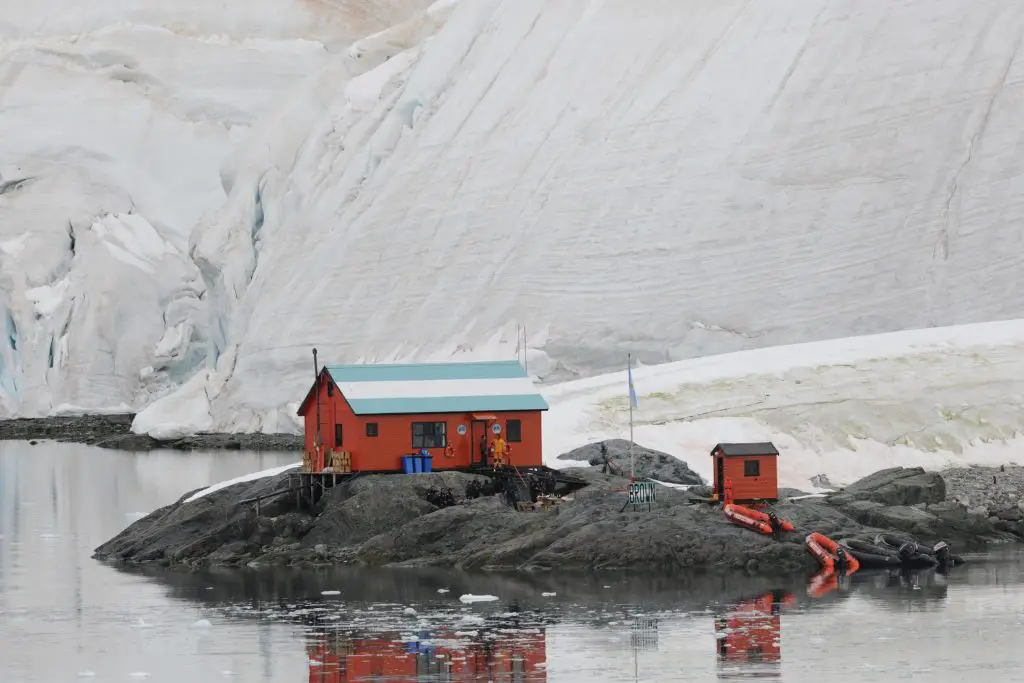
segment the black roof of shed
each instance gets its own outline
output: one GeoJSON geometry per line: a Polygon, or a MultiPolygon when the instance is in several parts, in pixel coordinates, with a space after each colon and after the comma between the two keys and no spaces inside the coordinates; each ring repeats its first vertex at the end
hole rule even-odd
{"type": "Polygon", "coordinates": [[[776,456],[780,454],[777,448],[770,442],[763,442],[759,443],[718,443],[712,451],[712,455],[721,450],[722,454],[726,456],[755,456],[759,455],[776,456]]]}

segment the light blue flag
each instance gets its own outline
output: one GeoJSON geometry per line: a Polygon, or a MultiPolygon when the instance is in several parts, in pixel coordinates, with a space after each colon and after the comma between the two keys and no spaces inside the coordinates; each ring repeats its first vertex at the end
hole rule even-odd
{"type": "Polygon", "coordinates": [[[631,370],[631,360],[628,369],[628,382],[629,392],[631,404],[634,408],[638,408],[638,404],[637,395],[634,387],[632,375],[631,370]]]}

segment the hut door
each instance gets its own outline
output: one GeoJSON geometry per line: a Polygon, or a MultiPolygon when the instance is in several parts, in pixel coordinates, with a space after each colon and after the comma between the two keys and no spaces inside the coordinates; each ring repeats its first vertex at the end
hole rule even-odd
{"type": "Polygon", "coordinates": [[[716,477],[716,487],[719,500],[724,500],[724,482],[725,478],[724,457],[720,455],[715,457],[716,477]]]}
{"type": "Polygon", "coordinates": [[[487,422],[482,420],[472,420],[470,433],[471,437],[471,445],[470,462],[482,465],[487,465],[486,449],[487,447],[487,422]],[[484,442],[484,448],[482,453],[480,443],[482,439],[484,442]]]}

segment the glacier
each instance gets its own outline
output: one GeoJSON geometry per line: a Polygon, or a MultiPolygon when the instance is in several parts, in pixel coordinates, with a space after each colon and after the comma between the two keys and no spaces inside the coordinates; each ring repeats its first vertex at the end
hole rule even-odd
{"type": "Polygon", "coordinates": [[[0,6],[0,177],[0,415],[27,415],[140,407],[180,385],[205,364],[211,334],[207,285],[189,251],[189,236],[205,215],[225,205],[234,174],[232,151],[243,141],[258,136],[262,119],[276,120],[291,91],[348,51],[357,39],[395,25],[430,4],[424,0],[349,0],[325,5],[297,0],[260,0],[212,5],[195,0],[171,3],[153,0],[69,4],[52,0],[24,3],[2,0],[0,6]]]}
{"type": "MultiPolygon", "coordinates": [[[[0,323],[16,327],[17,350],[0,344],[0,411],[31,413],[58,404],[151,406],[137,419],[137,430],[165,433],[198,429],[294,431],[292,411],[309,381],[312,346],[334,362],[516,357],[523,325],[530,369],[549,382],[620,368],[627,349],[646,364],[816,340],[1024,316],[1017,274],[1024,260],[1022,135],[1014,117],[1024,98],[1024,8],[1009,0],[909,0],[881,5],[844,5],[826,0],[642,0],[490,0],[390,3],[350,0],[344,8],[374,8],[377,17],[338,37],[296,9],[278,21],[266,0],[250,16],[221,19],[234,39],[197,41],[220,54],[223,79],[175,80],[155,67],[133,66],[173,91],[176,127],[181,108],[219,116],[217,135],[155,129],[149,118],[115,127],[92,121],[111,136],[108,154],[123,167],[147,170],[112,184],[102,164],[82,161],[74,178],[86,233],[98,219],[151,226],[167,243],[150,274],[112,255],[102,277],[73,276],[62,286],[58,264],[11,278],[4,260],[0,323]],[[111,325],[138,317],[133,342],[91,344],[93,321],[111,325]],[[134,140],[160,141],[159,164],[139,161],[134,140]],[[63,347],[58,298],[76,301],[63,347]],[[261,95],[247,101],[230,88],[240,80],[261,95]],[[143,311],[173,303],[167,322],[143,311]],[[152,304],[138,303],[123,292],[139,289],[152,304]],[[48,343],[65,364],[50,369],[48,343]],[[89,288],[99,288],[103,303],[89,304],[89,288]],[[263,41],[238,58],[253,33],[263,41]]],[[[29,183],[0,196],[0,256],[31,238],[47,263],[77,262],[53,246],[71,232],[64,221],[71,198],[53,203],[29,183]],[[48,232],[32,227],[33,200],[54,213],[48,232]],[[3,213],[23,194],[26,208],[3,213]]],[[[113,98],[108,72],[124,73],[105,48],[66,78],[100,102],[113,98]]],[[[15,28],[28,71],[52,68],[35,46],[48,40],[15,28]]],[[[19,166],[0,171],[16,183],[37,176],[59,187],[72,182],[19,166]]],[[[110,28],[112,16],[83,22],[104,41],[139,28],[110,28]]],[[[186,21],[217,21],[215,14],[188,3],[173,11],[186,21]]],[[[172,40],[197,65],[205,58],[191,33],[172,40]]],[[[0,160],[19,159],[19,141],[3,141],[0,160]]],[[[26,129],[28,120],[13,112],[5,129],[26,129]]],[[[326,11],[313,2],[299,3],[306,13],[326,11]]]]}

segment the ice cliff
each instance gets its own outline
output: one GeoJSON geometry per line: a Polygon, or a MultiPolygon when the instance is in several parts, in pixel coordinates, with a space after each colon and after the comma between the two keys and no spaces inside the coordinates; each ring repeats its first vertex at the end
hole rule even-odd
{"type": "MultiPolygon", "coordinates": [[[[270,56],[255,49],[249,77],[280,75],[281,89],[266,87],[235,135],[177,137],[157,163],[122,161],[135,140],[160,138],[149,118],[120,127],[113,164],[171,175],[175,182],[147,182],[149,201],[105,210],[144,218],[176,250],[160,257],[172,273],[150,277],[155,302],[178,292],[176,324],[148,324],[142,359],[124,356],[125,380],[92,403],[147,399],[184,380],[199,348],[206,367],[182,388],[148,411],[152,428],[166,429],[183,410],[205,428],[291,429],[287,405],[301,396],[310,372],[310,348],[335,361],[514,355],[517,322],[526,325],[535,365],[553,378],[617,367],[626,348],[648,362],[797,341],[1021,316],[1024,310],[1016,280],[1024,258],[1023,138],[1016,120],[1024,95],[1024,8],[1011,0],[914,0],[874,5],[811,0],[643,0],[626,4],[596,0],[448,0],[408,8],[355,41],[316,39],[347,48],[306,50],[296,38],[270,56]],[[182,362],[163,371],[155,350],[176,347],[182,362]],[[281,72],[310,71],[302,82],[281,72]],[[175,200],[188,195],[190,212],[175,200]]],[[[21,309],[14,314],[19,350],[1,349],[5,379],[29,387],[23,349],[32,347],[39,378],[47,357],[27,340],[54,327],[21,309]]],[[[187,102],[231,92],[234,73],[200,88],[183,77],[178,91],[187,102]]],[[[35,396],[82,403],[86,398],[49,385],[35,396]]],[[[0,214],[0,229],[9,241],[28,231],[0,214]]],[[[4,400],[29,407],[22,387],[4,400]]],[[[132,307],[125,291],[105,305],[132,307]]],[[[27,301],[5,283],[6,301],[27,301]]],[[[79,370],[54,371],[66,385],[79,370]]],[[[85,351],[93,368],[105,350],[85,351]]],[[[49,235],[68,234],[55,220],[49,235]]],[[[126,281],[112,270],[103,281],[126,281]]]]}
{"type": "Polygon", "coordinates": [[[0,416],[141,406],[192,376],[204,364],[211,328],[207,286],[189,252],[188,237],[203,216],[224,206],[233,176],[229,155],[238,142],[259,138],[257,124],[261,119],[279,120],[277,113],[307,77],[343,57],[354,39],[393,25],[429,4],[424,0],[349,0],[325,6],[297,0],[262,0],[212,5],[197,0],[66,3],[49,0],[27,3],[0,0],[0,187],[0,416]]]}

